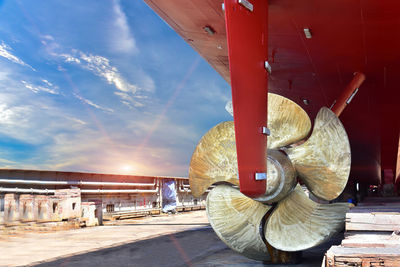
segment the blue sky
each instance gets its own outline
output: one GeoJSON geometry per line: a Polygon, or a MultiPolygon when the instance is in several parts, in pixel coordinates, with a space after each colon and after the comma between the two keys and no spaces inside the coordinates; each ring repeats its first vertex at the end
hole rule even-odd
{"type": "Polygon", "coordinates": [[[224,107],[231,97],[228,84],[187,44],[142,1],[60,1],[26,1],[0,0],[0,168],[12,168],[154,175],[187,176],[191,154],[202,135],[219,122],[232,119],[224,107]]]}

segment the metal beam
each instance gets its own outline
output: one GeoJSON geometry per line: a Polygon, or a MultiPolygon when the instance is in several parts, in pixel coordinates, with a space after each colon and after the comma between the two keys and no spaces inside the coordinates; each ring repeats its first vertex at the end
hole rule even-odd
{"type": "Polygon", "coordinates": [[[266,179],[267,137],[263,132],[263,127],[267,127],[267,75],[266,65],[268,54],[268,0],[248,0],[244,1],[232,0],[224,0],[226,26],[229,55],[229,64],[231,80],[232,97],[238,165],[238,172],[240,183],[240,191],[251,198],[264,194],[266,189],[266,179]]]}
{"type": "Polygon", "coordinates": [[[357,72],[354,75],[353,79],[351,81],[347,86],[340,96],[336,101],[332,107],[331,110],[339,117],[345,108],[352,100],[355,95],[358,91],[359,88],[364,81],[365,80],[365,76],[363,73],[357,72]]]}

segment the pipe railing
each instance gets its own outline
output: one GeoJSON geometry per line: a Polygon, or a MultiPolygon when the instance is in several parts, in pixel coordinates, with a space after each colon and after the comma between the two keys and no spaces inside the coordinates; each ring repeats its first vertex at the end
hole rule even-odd
{"type": "MultiPolygon", "coordinates": [[[[32,180],[10,179],[0,179],[0,184],[15,184],[38,185],[82,185],[105,186],[116,186],[149,187],[157,187],[153,189],[81,189],[81,193],[86,194],[102,194],[125,193],[131,194],[134,193],[157,193],[159,190],[158,178],[155,178],[153,183],[139,183],[117,182],[101,182],[79,181],[54,181],[32,180]]],[[[27,193],[43,193],[48,194],[56,192],[54,189],[46,189],[24,188],[8,188],[0,187],[0,192],[27,193]]],[[[183,193],[191,193],[190,185],[184,184],[184,180],[176,179],[178,192],[183,193]]],[[[209,188],[206,192],[210,192],[209,188]]],[[[213,186],[209,187],[212,188],[213,186]]]]}
{"type": "Polygon", "coordinates": [[[105,186],[116,186],[149,187],[153,186],[152,187],[156,186],[156,180],[155,178],[153,183],[140,183],[118,182],[100,182],[78,181],[54,181],[32,180],[27,180],[7,179],[0,179],[0,184],[4,183],[5,184],[24,184],[45,185],[84,185],[105,186]]]}
{"type": "Polygon", "coordinates": [[[55,190],[49,189],[45,189],[21,188],[6,188],[0,187],[0,192],[9,193],[32,193],[47,194],[51,194],[55,193],[55,190]]]}
{"type": "MultiPolygon", "coordinates": [[[[128,194],[135,193],[157,193],[159,189],[148,190],[130,189],[132,190],[126,189],[128,190],[117,190],[97,189],[89,190],[83,189],[85,190],[81,190],[81,193],[88,194],[100,194],[121,193],[130,193],[128,194]]],[[[32,193],[47,194],[51,194],[55,193],[55,190],[51,189],[45,189],[23,188],[6,188],[0,187],[0,192],[7,193],[32,193]]]]}
{"type": "Polygon", "coordinates": [[[81,190],[81,193],[86,194],[98,194],[96,193],[102,194],[121,193],[157,193],[158,191],[158,189],[148,190],[130,189],[132,190],[126,189],[128,190],[115,190],[99,189],[87,190],[89,189],[85,189],[81,190]]]}

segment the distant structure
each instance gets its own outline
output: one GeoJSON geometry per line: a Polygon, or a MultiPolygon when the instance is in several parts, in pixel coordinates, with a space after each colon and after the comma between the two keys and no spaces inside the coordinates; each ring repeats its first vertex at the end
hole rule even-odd
{"type": "Polygon", "coordinates": [[[0,169],[0,229],[20,225],[33,225],[49,223],[68,223],[74,227],[99,225],[105,220],[123,219],[162,213],[162,186],[164,179],[175,180],[177,211],[183,211],[205,209],[205,195],[197,198],[192,196],[188,179],[183,177],[172,177],[121,175],[90,173],[8,169],[0,169]]]}

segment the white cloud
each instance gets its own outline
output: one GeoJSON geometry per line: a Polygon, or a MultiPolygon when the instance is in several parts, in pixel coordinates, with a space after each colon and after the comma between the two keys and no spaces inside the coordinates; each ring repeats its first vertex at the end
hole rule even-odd
{"type": "Polygon", "coordinates": [[[80,64],[82,62],[77,58],[73,57],[72,55],[66,54],[61,54],[60,56],[64,58],[65,62],[74,63],[80,64]]]}
{"type": "Polygon", "coordinates": [[[3,164],[1,165],[6,164],[16,164],[16,162],[14,161],[9,160],[2,158],[0,158],[0,164],[3,164]]]}
{"type": "MultiPolygon", "coordinates": [[[[163,142],[163,145],[152,144],[151,142],[143,143],[142,137],[136,135],[128,130],[122,131],[113,127],[108,127],[107,134],[100,132],[96,129],[84,128],[79,131],[64,133],[57,133],[53,138],[54,142],[42,150],[41,154],[48,155],[45,159],[40,162],[42,169],[85,171],[105,173],[121,173],[121,164],[133,165],[135,175],[185,175],[187,168],[187,164],[175,164],[176,158],[186,158],[189,162],[191,151],[184,156],[181,149],[171,148],[170,142],[163,142]],[[153,166],[157,166],[156,170],[153,166]],[[133,135],[137,137],[132,138],[133,135]]],[[[145,122],[136,125],[142,135],[144,134],[142,125],[146,126],[145,122]]],[[[168,137],[164,135],[165,139],[182,137],[179,133],[178,136],[172,136],[168,137]]],[[[187,131],[179,131],[185,136],[187,131]]],[[[173,128],[178,125],[170,125],[173,128]]]]}
{"type": "Polygon", "coordinates": [[[12,48],[3,42],[0,45],[0,56],[5,58],[11,61],[20,65],[28,67],[35,71],[35,69],[28,64],[26,63],[16,56],[11,52],[12,48]]]}
{"type": "Polygon", "coordinates": [[[130,83],[124,79],[116,67],[111,65],[108,58],[97,55],[87,54],[77,50],[72,50],[71,54],[62,53],[58,55],[66,61],[64,62],[77,64],[83,68],[104,79],[110,84],[114,86],[117,90],[114,94],[121,98],[122,103],[130,107],[140,107],[144,106],[143,101],[138,101],[145,99],[145,96],[138,94],[138,92],[154,92],[155,88],[154,82],[149,76],[142,72],[140,83],[144,85],[141,87],[130,83]]]}
{"type": "Polygon", "coordinates": [[[5,104],[0,104],[0,124],[10,124],[13,122],[13,118],[15,114],[13,113],[16,113],[5,104]]]}
{"type": "MultiPolygon", "coordinates": [[[[121,102],[125,105],[131,108],[134,107],[142,107],[145,105],[135,100],[132,96],[125,92],[122,92],[118,91],[113,93],[118,96],[123,100],[121,102]]],[[[140,96],[135,96],[135,98],[143,98],[140,96]]]]}
{"type": "Polygon", "coordinates": [[[23,124],[28,122],[27,118],[29,113],[31,111],[29,107],[22,106],[12,105],[6,103],[2,103],[1,105],[0,103],[0,125],[2,125],[1,130],[6,130],[7,127],[16,128],[23,124]]]}
{"type": "Polygon", "coordinates": [[[60,57],[64,58],[65,62],[78,64],[84,68],[91,71],[92,73],[105,79],[109,84],[113,84],[118,90],[125,92],[129,92],[133,94],[139,89],[136,85],[131,84],[123,79],[117,68],[111,65],[109,59],[98,55],[86,54],[76,50],[72,50],[73,55],[69,54],[61,54],[60,57]]]}
{"type": "Polygon", "coordinates": [[[47,40],[52,41],[54,40],[54,37],[50,35],[43,35],[41,36],[43,40],[47,40]]]}
{"type": "Polygon", "coordinates": [[[129,53],[137,53],[138,49],[136,45],[136,42],[131,33],[128,23],[127,18],[121,7],[119,0],[113,0],[113,6],[114,18],[112,32],[112,37],[110,38],[113,50],[118,52],[129,53]]]}
{"type": "Polygon", "coordinates": [[[85,125],[88,123],[80,119],[74,117],[66,116],[66,118],[72,121],[81,125],[85,125]]]}
{"type": "MultiPolygon", "coordinates": [[[[48,54],[54,57],[62,58],[65,63],[75,64],[91,72],[95,75],[100,77],[107,81],[107,83],[114,86],[116,90],[115,95],[121,98],[121,103],[131,108],[144,106],[143,100],[148,98],[143,93],[155,93],[155,82],[149,75],[140,69],[136,69],[133,75],[136,79],[136,84],[133,84],[126,80],[119,71],[117,67],[113,66],[108,58],[98,55],[94,55],[90,53],[85,53],[77,49],[72,49],[70,53],[65,53],[62,48],[62,46],[58,44],[52,36],[48,35],[41,36],[41,40],[46,49],[48,54]]],[[[114,39],[119,43],[131,43],[133,47],[127,46],[131,49],[136,50],[134,40],[130,34],[129,27],[127,23],[126,17],[121,8],[119,1],[113,1],[113,7],[116,18],[116,22],[119,30],[114,31],[122,40],[114,39]]],[[[57,69],[63,73],[67,70],[62,66],[58,64],[57,69]]]]}
{"type": "Polygon", "coordinates": [[[34,85],[23,80],[21,81],[27,89],[28,89],[35,93],[44,92],[46,92],[52,94],[59,94],[58,91],[58,87],[54,85],[48,81],[44,79],[42,79],[42,83],[46,86],[38,85],[34,85]]]}
{"type": "Polygon", "coordinates": [[[96,108],[103,111],[112,113],[113,111],[114,113],[114,110],[110,108],[103,107],[97,104],[96,104],[90,100],[86,99],[79,95],[75,93],[74,92],[74,96],[80,100],[84,103],[96,108]]]}

